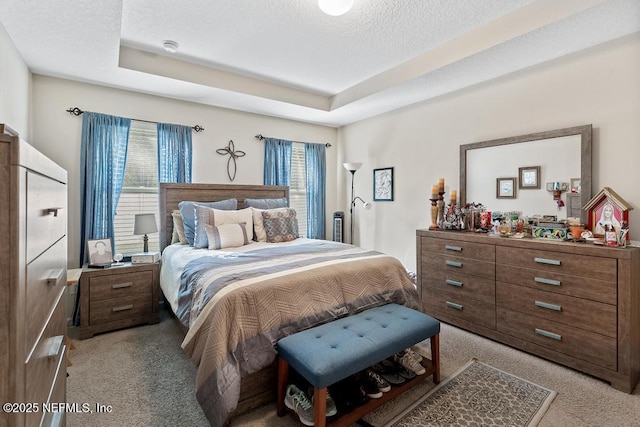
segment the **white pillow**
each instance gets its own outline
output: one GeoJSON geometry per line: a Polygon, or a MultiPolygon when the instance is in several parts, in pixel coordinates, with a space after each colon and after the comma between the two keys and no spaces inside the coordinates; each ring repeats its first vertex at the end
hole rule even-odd
{"type": "Polygon", "coordinates": [[[254,230],[256,239],[255,240],[259,242],[267,242],[267,237],[263,221],[262,213],[265,209],[262,209],[251,207],[252,211],[253,223],[254,230]]]}
{"type": "Polygon", "coordinates": [[[242,223],[237,224],[225,224],[217,226],[213,225],[206,225],[205,230],[208,237],[208,249],[221,249],[231,247],[239,247],[248,244],[249,240],[247,232],[246,224],[242,223]]]}
{"type": "Polygon", "coordinates": [[[253,218],[251,208],[247,208],[239,210],[223,210],[197,205],[195,207],[195,223],[194,248],[205,248],[209,247],[208,236],[205,229],[205,225],[219,225],[244,223],[248,231],[253,229],[253,218]]]}

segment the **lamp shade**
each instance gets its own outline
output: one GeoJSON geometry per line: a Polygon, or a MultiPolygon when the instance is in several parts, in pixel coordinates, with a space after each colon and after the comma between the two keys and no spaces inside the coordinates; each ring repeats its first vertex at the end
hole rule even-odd
{"type": "Polygon", "coordinates": [[[350,162],[348,163],[343,163],[343,166],[349,171],[354,172],[358,170],[362,165],[362,163],[360,162],[350,162]]]}
{"type": "Polygon", "coordinates": [[[154,213],[147,213],[143,214],[135,214],[134,230],[133,235],[142,235],[152,233],[154,233],[158,231],[154,213]]]}

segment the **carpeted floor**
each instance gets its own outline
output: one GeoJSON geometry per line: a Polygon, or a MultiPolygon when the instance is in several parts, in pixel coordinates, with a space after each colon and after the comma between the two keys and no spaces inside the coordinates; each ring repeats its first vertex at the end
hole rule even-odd
{"type": "MultiPolygon", "coordinates": [[[[208,424],[195,397],[195,368],[179,347],[183,334],[179,323],[163,311],[161,323],[154,325],[142,326],[96,336],[87,340],[75,341],[77,348],[69,353],[74,366],[68,367],[67,402],[86,403],[94,410],[96,404],[112,406],[111,412],[94,413],[68,413],[67,426],[204,426],[208,424]]],[[[573,426],[640,426],[640,386],[630,395],[614,390],[607,383],[442,323],[441,339],[442,380],[452,375],[473,357],[514,375],[553,390],[558,394],[540,423],[540,427],[573,426]]],[[[428,380],[369,415],[366,420],[375,425],[383,425],[435,386],[428,380]]],[[[267,405],[232,421],[231,426],[274,427],[298,425],[292,417],[277,418],[274,405],[267,405]]],[[[420,347],[422,354],[429,354],[428,341],[420,347]]]]}

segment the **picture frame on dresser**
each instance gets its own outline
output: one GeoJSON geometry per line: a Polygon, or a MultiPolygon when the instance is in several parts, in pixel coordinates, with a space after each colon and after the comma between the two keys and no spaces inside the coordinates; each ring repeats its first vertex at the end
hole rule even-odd
{"type": "Polygon", "coordinates": [[[110,238],[105,238],[101,239],[91,239],[87,240],[87,246],[89,257],[89,267],[97,267],[102,268],[111,265],[113,260],[112,247],[110,238]]]}

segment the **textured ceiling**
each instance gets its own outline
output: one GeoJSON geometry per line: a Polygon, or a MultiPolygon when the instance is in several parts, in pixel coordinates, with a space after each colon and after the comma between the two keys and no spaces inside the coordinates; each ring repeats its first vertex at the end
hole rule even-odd
{"type": "Polygon", "coordinates": [[[353,9],[341,17],[331,17],[319,11],[316,0],[106,0],[95,2],[0,0],[0,20],[32,72],[217,106],[336,126],[343,125],[481,82],[640,31],[640,0],[355,0],[353,9]],[[164,52],[160,43],[168,38],[181,44],[175,55],[164,52]]]}

